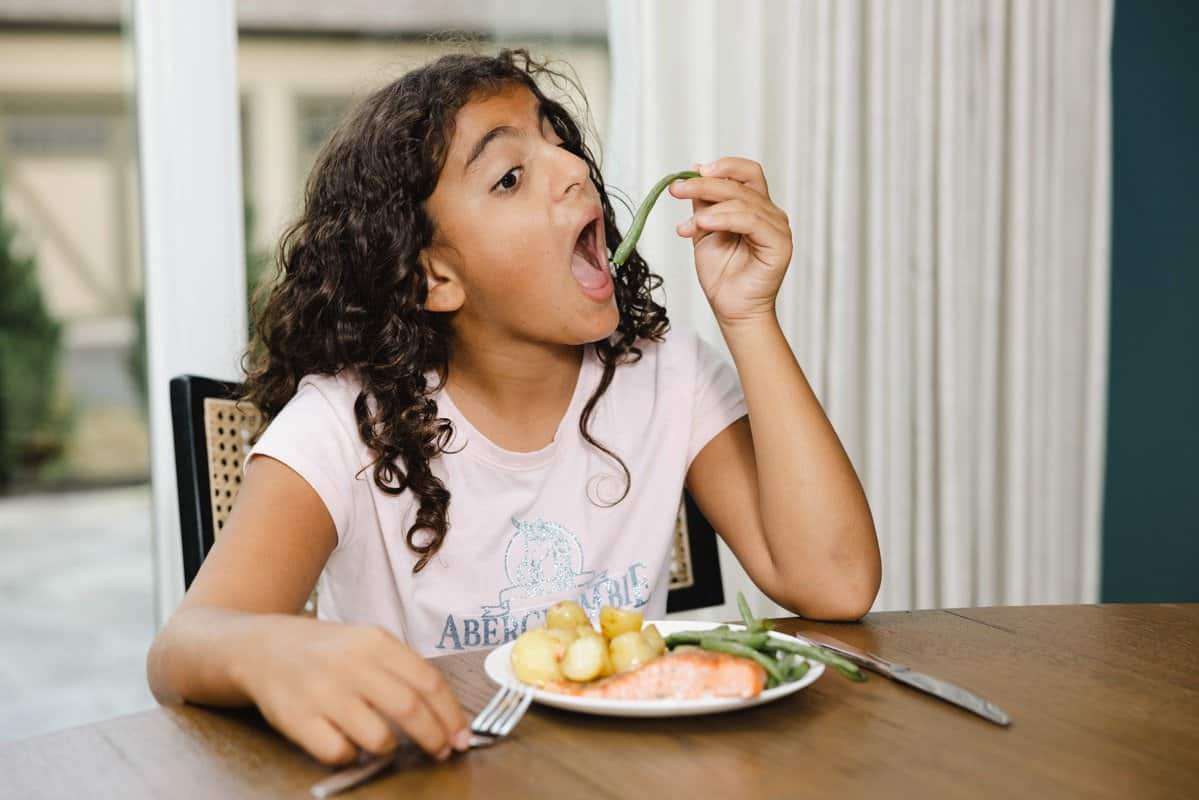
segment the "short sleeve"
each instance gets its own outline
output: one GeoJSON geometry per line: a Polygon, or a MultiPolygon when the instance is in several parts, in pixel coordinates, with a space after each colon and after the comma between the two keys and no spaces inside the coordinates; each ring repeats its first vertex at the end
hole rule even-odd
{"type": "Polygon", "coordinates": [[[696,368],[693,412],[687,457],[687,469],[710,440],[748,412],[739,378],[734,366],[719,354],[716,349],[696,335],[696,368]]]}
{"type": "Polygon", "coordinates": [[[345,420],[341,419],[333,404],[317,385],[302,381],[296,394],[270,422],[259,439],[247,454],[244,469],[247,475],[256,455],[270,456],[294,470],[312,487],[326,507],[335,525],[339,549],[345,544],[353,527],[355,502],[354,498],[356,474],[362,466],[345,420]]]}

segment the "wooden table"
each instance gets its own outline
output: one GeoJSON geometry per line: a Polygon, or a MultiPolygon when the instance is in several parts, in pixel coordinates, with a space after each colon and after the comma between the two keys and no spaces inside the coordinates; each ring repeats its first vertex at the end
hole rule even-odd
{"type": "MultiPolygon", "coordinates": [[[[780,621],[780,631],[820,630],[978,692],[1008,711],[1014,722],[1005,729],[879,676],[855,685],[828,670],[813,686],[775,703],[730,714],[663,720],[624,720],[576,715],[535,706],[509,741],[437,764],[413,758],[409,767],[343,795],[348,798],[720,797],[741,798],[903,796],[915,797],[1132,798],[1199,797],[1199,604],[1015,607],[869,614],[861,624],[831,625],[792,619],[780,621]]],[[[6,797],[233,798],[300,797],[327,771],[270,729],[255,712],[184,708],[158,709],[0,746],[0,794],[6,797]]],[[[468,710],[480,709],[494,689],[482,672],[482,653],[438,659],[468,710]]]]}

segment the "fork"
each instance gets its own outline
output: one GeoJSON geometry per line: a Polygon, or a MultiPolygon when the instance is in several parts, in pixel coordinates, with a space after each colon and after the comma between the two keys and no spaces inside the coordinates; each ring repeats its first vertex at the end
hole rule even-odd
{"type": "MultiPolygon", "coordinates": [[[[531,689],[503,686],[471,723],[470,748],[488,747],[507,736],[524,715],[533,698],[531,689]]],[[[313,785],[309,793],[316,798],[326,798],[362,784],[396,762],[398,754],[390,753],[372,757],[362,763],[343,769],[313,785]]]]}

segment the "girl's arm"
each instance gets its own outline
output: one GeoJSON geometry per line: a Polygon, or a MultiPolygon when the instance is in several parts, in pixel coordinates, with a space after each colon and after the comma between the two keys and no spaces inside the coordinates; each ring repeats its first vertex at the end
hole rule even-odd
{"type": "Polygon", "coordinates": [[[881,583],[881,563],[873,521],[859,481],[837,437],[806,380],[778,324],[774,304],[793,252],[788,215],[771,201],[762,165],[744,158],[726,157],[697,168],[701,176],[671,184],[671,195],[692,199],[693,216],[676,230],[693,241],[697,275],[737,366],[752,423],[743,419],[716,436],[692,462],[686,482],[700,508],[729,544],[756,584],[781,605],[804,616],[829,619],[856,619],[868,611],[881,583]]]}
{"type": "Polygon", "coordinates": [[[320,497],[301,476],[277,460],[259,455],[248,470],[229,519],[180,606],[155,639],[147,658],[148,679],[154,695],[162,704],[184,701],[216,705],[255,704],[271,724],[326,764],[351,762],[360,748],[380,754],[396,749],[396,730],[402,730],[432,755],[444,759],[451,748],[468,749],[470,736],[465,716],[441,672],[380,627],[339,624],[298,616],[336,542],[334,523],[320,497]]]}
{"type": "Polygon", "coordinates": [[[816,619],[853,620],[869,611],[881,582],[881,561],[872,517],[856,473],[786,341],[774,317],[721,328],[741,378],[749,414],[713,438],[693,460],[686,485],[706,517],[729,545],[757,586],[778,603],[799,615],[816,619]]]}
{"type": "Polygon", "coordinates": [[[273,458],[257,457],[247,475],[228,520],[181,603],[153,643],[147,661],[150,689],[161,702],[189,701],[215,705],[242,705],[252,702],[236,677],[240,656],[255,651],[255,645],[281,626],[283,616],[306,622],[297,616],[335,545],[336,535],[331,518],[319,497],[298,474],[273,458]]]}

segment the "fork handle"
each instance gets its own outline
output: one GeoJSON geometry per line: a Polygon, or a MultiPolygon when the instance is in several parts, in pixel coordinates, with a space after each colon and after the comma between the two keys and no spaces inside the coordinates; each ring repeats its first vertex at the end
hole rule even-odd
{"type": "Polygon", "coordinates": [[[393,763],[396,756],[392,753],[384,755],[375,756],[359,765],[343,769],[313,785],[310,790],[310,794],[316,798],[326,798],[359,785],[374,776],[393,763]]]}
{"type": "MultiPolygon", "coordinates": [[[[395,761],[396,753],[373,756],[361,764],[345,768],[313,785],[309,791],[314,798],[326,798],[355,787],[375,776],[395,761]]],[[[495,737],[474,733],[469,743],[472,749],[489,746],[497,742],[495,737]]]]}

